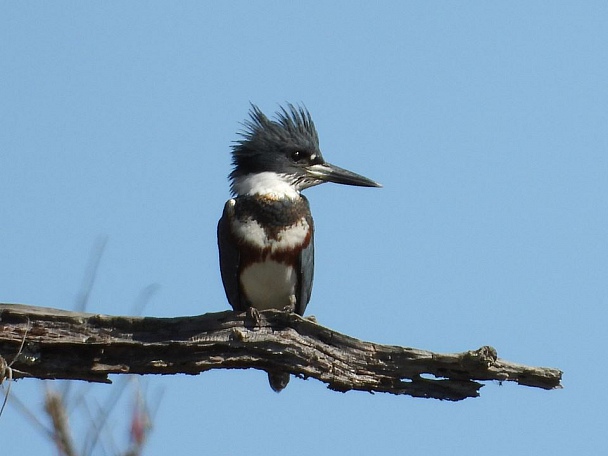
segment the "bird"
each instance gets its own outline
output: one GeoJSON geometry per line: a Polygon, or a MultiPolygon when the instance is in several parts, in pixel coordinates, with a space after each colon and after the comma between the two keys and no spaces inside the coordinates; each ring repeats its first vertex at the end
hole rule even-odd
{"type": "MultiPolygon", "coordinates": [[[[218,243],[221,275],[227,299],[234,311],[275,309],[303,315],[311,297],[314,269],[314,224],[307,198],[301,194],[302,190],[327,182],[364,187],[382,187],[378,183],[368,178],[326,162],[321,152],[318,135],[311,116],[306,108],[288,103],[276,112],[271,120],[255,105],[251,104],[248,119],[243,122],[244,129],[239,132],[240,138],[232,146],[232,170],[229,174],[231,197],[225,204],[218,226],[218,243]]],[[[286,387],[290,377],[289,373],[268,370],[269,386],[278,393],[286,387]]]]}

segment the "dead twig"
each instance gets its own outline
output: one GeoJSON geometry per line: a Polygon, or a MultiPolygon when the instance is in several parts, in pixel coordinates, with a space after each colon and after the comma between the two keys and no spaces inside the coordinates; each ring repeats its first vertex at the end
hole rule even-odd
{"type": "Polygon", "coordinates": [[[17,352],[10,364],[7,364],[6,360],[0,355],[0,385],[2,385],[4,380],[8,378],[8,385],[5,394],[4,399],[0,408],[0,418],[2,415],[5,407],[9,397],[13,378],[13,371],[12,366],[20,355],[22,353],[28,331],[29,331],[30,327],[29,316],[27,319],[27,326],[23,334],[23,336],[17,352]]]}

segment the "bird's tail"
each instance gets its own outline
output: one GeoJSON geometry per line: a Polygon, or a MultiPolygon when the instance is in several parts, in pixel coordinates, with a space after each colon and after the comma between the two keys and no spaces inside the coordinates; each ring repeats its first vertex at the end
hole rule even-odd
{"type": "Polygon", "coordinates": [[[286,387],[289,382],[290,378],[290,374],[283,372],[268,372],[268,377],[270,385],[273,390],[278,393],[282,391],[286,387]]]}

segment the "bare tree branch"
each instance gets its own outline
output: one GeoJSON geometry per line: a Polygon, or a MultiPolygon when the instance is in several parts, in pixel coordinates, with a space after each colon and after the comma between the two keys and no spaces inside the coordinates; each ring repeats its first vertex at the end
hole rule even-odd
{"type": "Polygon", "coordinates": [[[271,311],[258,314],[226,312],[210,313],[199,316],[170,318],[124,317],[75,312],[13,304],[0,304],[0,355],[10,361],[17,354],[20,343],[27,331],[25,346],[13,364],[13,378],[68,379],[110,383],[108,374],[196,374],[213,369],[241,369],[252,368],[270,371],[286,371],[303,378],[313,377],[328,384],[330,389],[338,391],[361,390],[449,400],[458,400],[479,395],[482,380],[512,381],[522,385],[547,389],[560,388],[562,372],[557,369],[525,366],[500,359],[493,348],[488,346],[462,353],[442,354],[411,348],[364,342],[323,327],[312,320],[293,314],[271,311]]]}

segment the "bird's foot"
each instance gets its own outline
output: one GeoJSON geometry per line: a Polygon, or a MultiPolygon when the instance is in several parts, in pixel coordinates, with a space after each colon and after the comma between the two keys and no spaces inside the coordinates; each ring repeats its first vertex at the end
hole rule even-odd
{"type": "Polygon", "coordinates": [[[261,317],[260,313],[258,309],[254,307],[249,307],[247,310],[246,314],[248,319],[249,319],[253,322],[253,326],[256,327],[260,327],[261,317]]]}
{"type": "Polygon", "coordinates": [[[312,322],[313,323],[318,324],[318,322],[316,316],[312,315],[308,315],[310,316],[304,317],[304,318],[312,322]]]}
{"type": "Polygon", "coordinates": [[[282,308],[281,311],[288,314],[291,313],[295,312],[295,306],[290,304],[282,308]]]}
{"type": "Polygon", "coordinates": [[[291,295],[289,298],[289,304],[287,304],[284,308],[283,306],[282,312],[287,313],[294,313],[296,308],[296,303],[297,303],[295,295],[291,295]]]}

